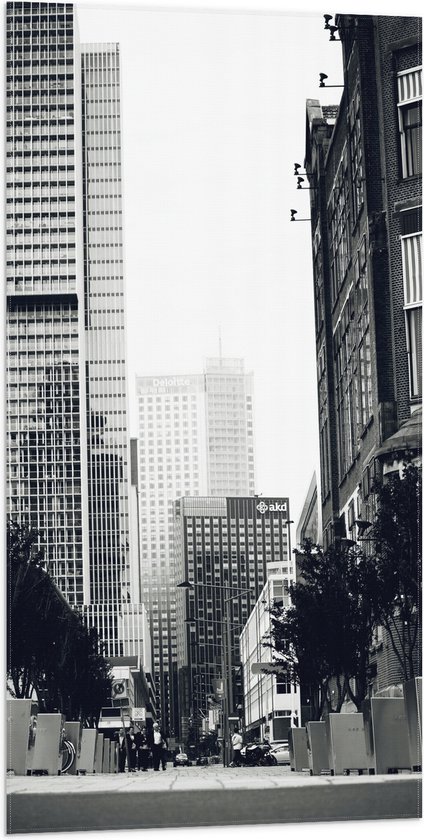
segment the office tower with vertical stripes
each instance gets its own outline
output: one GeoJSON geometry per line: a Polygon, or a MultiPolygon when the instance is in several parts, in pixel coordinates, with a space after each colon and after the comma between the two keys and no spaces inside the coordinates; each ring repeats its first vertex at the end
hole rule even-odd
{"type": "Polygon", "coordinates": [[[120,155],[119,52],[116,45],[79,46],[73,4],[49,2],[9,2],[7,6],[6,97],[7,119],[7,203],[6,208],[7,236],[7,512],[13,519],[36,529],[52,575],[71,605],[85,611],[89,622],[95,624],[110,656],[125,653],[120,621],[121,603],[128,598],[128,447],[126,395],[120,155]]]}
{"type": "Polygon", "coordinates": [[[84,257],[84,321],[86,344],[85,372],[87,440],[89,561],[90,590],[88,612],[114,656],[123,652],[118,626],[119,603],[131,599],[129,569],[128,475],[129,447],[127,416],[127,397],[123,260],[120,127],[120,81],[119,48],[117,44],[82,45],[81,56],[84,257]]]}

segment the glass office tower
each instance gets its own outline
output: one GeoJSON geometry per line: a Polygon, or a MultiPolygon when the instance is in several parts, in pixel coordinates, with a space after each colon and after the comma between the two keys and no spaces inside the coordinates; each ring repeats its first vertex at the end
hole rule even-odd
{"type": "Polygon", "coordinates": [[[123,641],[120,637],[118,617],[120,603],[132,599],[129,572],[128,475],[129,449],[127,411],[127,398],[122,221],[119,46],[115,44],[89,44],[81,48],[84,252],[84,320],[86,347],[85,371],[87,443],[89,556],[90,585],[88,614],[98,628],[111,656],[123,654],[123,641]]]}
{"type": "Polygon", "coordinates": [[[128,598],[128,445],[126,396],[120,157],[119,54],[117,45],[85,46],[81,55],[72,3],[7,3],[6,103],[7,113],[7,194],[6,198],[7,246],[7,511],[14,519],[37,529],[50,571],[70,604],[82,608],[98,628],[109,655],[117,656],[124,650],[119,628],[120,603],[128,598]]]}

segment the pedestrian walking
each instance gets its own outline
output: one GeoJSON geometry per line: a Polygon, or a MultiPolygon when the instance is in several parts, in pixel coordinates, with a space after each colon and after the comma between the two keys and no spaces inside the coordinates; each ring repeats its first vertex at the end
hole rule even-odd
{"type": "Polygon", "coordinates": [[[128,754],[129,766],[128,768],[129,772],[136,772],[137,754],[137,748],[135,731],[133,725],[129,729],[127,737],[128,747],[128,754]]]}
{"type": "Polygon", "coordinates": [[[241,767],[241,752],[243,741],[241,736],[236,726],[231,740],[233,752],[233,756],[232,765],[236,767],[241,767]]]}
{"type": "Polygon", "coordinates": [[[118,772],[124,772],[127,756],[127,740],[124,728],[121,728],[117,734],[116,739],[118,746],[118,772]]]}
{"type": "Polygon", "coordinates": [[[168,746],[166,738],[158,723],[153,723],[153,741],[152,746],[153,768],[157,772],[162,764],[162,770],[166,770],[166,751],[168,746]]]}
{"type": "Polygon", "coordinates": [[[138,769],[145,773],[148,769],[148,766],[150,753],[150,749],[147,736],[145,724],[142,724],[139,731],[136,733],[137,759],[137,763],[138,769]]]}

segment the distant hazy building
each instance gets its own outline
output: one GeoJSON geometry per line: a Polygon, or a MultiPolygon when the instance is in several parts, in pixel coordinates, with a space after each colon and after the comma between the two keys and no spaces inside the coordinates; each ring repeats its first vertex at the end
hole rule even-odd
{"type": "Polygon", "coordinates": [[[224,626],[227,614],[230,625],[230,639],[232,674],[232,690],[229,697],[229,712],[233,713],[242,703],[239,642],[240,633],[263,589],[269,570],[277,564],[285,578],[285,586],[293,572],[287,523],[289,519],[289,503],[287,498],[240,497],[236,498],[201,497],[180,499],[175,502],[175,571],[177,582],[189,581],[194,587],[190,590],[178,589],[176,622],[177,634],[177,657],[182,740],[187,740],[190,718],[198,727],[200,719],[208,712],[207,696],[213,693],[213,680],[223,677],[225,631],[224,626]],[[238,596],[239,590],[247,590],[238,596]]]}
{"type": "Polygon", "coordinates": [[[164,724],[174,733],[178,731],[178,713],[176,687],[175,590],[173,533],[173,502],[181,496],[216,495],[225,490],[227,495],[248,495],[254,492],[254,448],[252,374],[245,374],[242,359],[207,359],[204,375],[137,377],[137,391],[139,414],[139,496],[142,599],[148,608],[151,623],[154,671],[158,694],[158,704],[164,724]]]}

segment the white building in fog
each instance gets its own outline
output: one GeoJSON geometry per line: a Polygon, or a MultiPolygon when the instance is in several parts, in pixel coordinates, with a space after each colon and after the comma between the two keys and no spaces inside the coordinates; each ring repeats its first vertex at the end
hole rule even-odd
{"type": "Polygon", "coordinates": [[[253,496],[254,489],[253,375],[244,373],[244,360],[220,358],[206,360],[204,373],[199,375],[146,377],[137,377],[137,392],[139,415],[139,502],[142,599],[150,614],[153,648],[153,661],[160,713],[170,732],[177,728],[173,715],[177,712],[176,683],[175,596],[173,531],[173,504],[176,499],[186,496],[253,496]]]}

